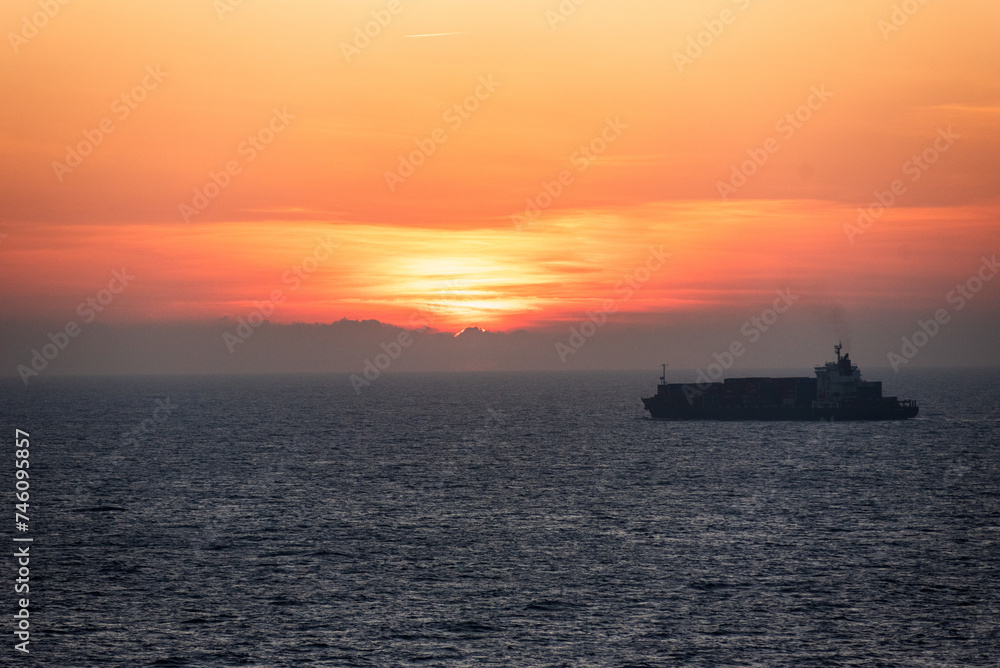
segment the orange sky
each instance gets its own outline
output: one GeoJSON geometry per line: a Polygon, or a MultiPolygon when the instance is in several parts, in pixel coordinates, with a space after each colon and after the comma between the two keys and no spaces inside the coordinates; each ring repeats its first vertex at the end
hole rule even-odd
{"type": "Polygon", "coordinates": [[[271,319],[288,322],[370,317],[405,325],[414,312],[431,313],[440,328],[533,326],[572,320],[610,298],[620,298],[620,320],[642,322],[707,309],[754,309],[777,288],[796,286],[820,302],[829,299],[856,309],[930,308],[999,247],[997,169],[1000,164],[1000,4],[967,0],[927,3],[892,32],[893,2],[590,0],[557,23],[558,0],[247,1],[219,15],[227,0],[73,0],[48,19],[37,1],[7,0],[0,8],[0,85],[5,94],[0,125],[0,320],[63,319],[123,266],[137,277],[104,316],[110,320],[183,320],[242,315],[278,288],[285,298],[271,319]],[[661,246],[670,260],[626,300],[614,287],[661,246]],[[861,235],[844,230],[896,179],[903,194],[861,235]],[[282,278],[328,238],[338,248],[297,286],[282,278]],[[767,160],[721,200],[719,185],[753,155],[767,160]],[[345,48],[374,16],[385,22],[362,48],[345,48]],[[530,225],[517,226],[511,215],[525,213],[527,197],[544,205],[530,225]],[[210,200],[199,201],[212,172],[225,186],[210,200]],[[76,167],[66,151],[101,139],[76,167]],[[424,146],[411,175],[399,161],[424,146]],[[911,159],[926,152],[936,160],[924,169],[911,159]]]}

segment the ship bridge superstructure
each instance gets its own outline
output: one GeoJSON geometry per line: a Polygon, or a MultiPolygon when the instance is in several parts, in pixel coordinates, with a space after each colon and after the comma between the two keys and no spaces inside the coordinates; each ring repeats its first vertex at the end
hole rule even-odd
{"type": "Polygon", "coordinates": [[[859,394],[859,388],[863,384],[858,366],[852,364],[848,354],[840,355],[843,347],[839,341],[835,347],[837,362],[828,362],[822,366],[813,367],[817,380],[817,391],[816,400],[822,402],[838,402],[845,399],[856,399],[859,394]]]}

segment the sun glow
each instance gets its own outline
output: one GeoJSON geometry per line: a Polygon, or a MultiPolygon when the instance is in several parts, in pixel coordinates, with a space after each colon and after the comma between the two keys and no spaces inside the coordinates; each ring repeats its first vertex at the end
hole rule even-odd
{"type": "Polygon", "coordinates": [[[728,307],[751,308],[775,290],[790,287],[809,291],[813,300],[836,299],[843,304],[863,305],[877,294],[893,294],[893,304],[917,304],[963,271],[960,258],[977,257],[982,243],[1000,244],[994,216],[981,209],[893,208],[851,246],[843,230],[857,211],[823,201],[750,202],[733,203],[678,202],[590,215],[582,213],[551,214],[524,232],[509,228],[448,229],[299,221],[220,223],[208,226],[156,225],[45,228],[15,225],[4,245],[13,252],[0,270],[0,277],[18,297],[3,304],[6,315],[28,314],[42,304],[57,313],[72,312],[82,295],[106,282],[107,267],[125,267],[138,278],[107,317],[128,320],[239,317],[280,289],[283,299],[271,319],[280,322],[328,322],[345,317],[411,325],[417,315],[432,328],[451,331],[471,326],[502,330],[577,320],[613,300],[613,321],[625,322],[728,307]],[[653,252],[669,255],[661,268],[647,273],[642,269],[653,252]],[[310,261],[322,243],[334,249],[324,261],[310,261]],[[68,244],[80,250],[68,256],[62,251],[68,244]],[[31,270],[34,266],[51,266],[43,275],[31,270]],[[939,252],[945,243],[953,250],[948,256],[939,252]]]}

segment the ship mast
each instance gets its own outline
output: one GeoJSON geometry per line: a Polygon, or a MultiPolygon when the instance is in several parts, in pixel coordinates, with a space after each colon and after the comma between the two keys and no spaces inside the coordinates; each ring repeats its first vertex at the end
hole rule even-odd
{"type": "Polygon", "coordinates": [[[661,383],[665,385],[666,383],[666,370],[667,364],[662,364],[663,372],[660,379],[661,383]]]}
{"type": "Polygon", "coordinates": [[[837,356],[837,358],[838,366],[841,361],[841,354],[842,346],[841,342],[837,342],[839,343],[835,345],[835,349],[837,356]]]}

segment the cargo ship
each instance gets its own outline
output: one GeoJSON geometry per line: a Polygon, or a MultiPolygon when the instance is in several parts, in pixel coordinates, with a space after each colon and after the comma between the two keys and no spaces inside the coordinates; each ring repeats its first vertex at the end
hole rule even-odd
{"type": "Polygon", "coordinates": [[[882,396],[882,382],[862,381],[860,369],[853,364],[848,354],[841,355],[842,346],[839,342],[835,347],[838,361],[815,367],[815,378],[805,377],[772,378],[768,377],[726,378],[722,382],[666,383],[666,366],[655,396],[641,399],[652,418],[680,420],[790,420],[794,421],[895,420],[915,417],[919,410],[915,401],[882,396]]]}

